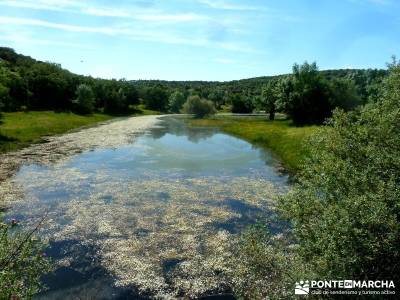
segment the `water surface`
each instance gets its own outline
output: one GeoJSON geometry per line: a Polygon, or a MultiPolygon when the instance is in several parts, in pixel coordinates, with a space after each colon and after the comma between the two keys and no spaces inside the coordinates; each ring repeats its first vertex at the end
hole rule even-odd
{"type": "Polygon", "coordinates": [[[223,278],[217,271],[230,253],[215,245],[227,245],[248,225],[264,219],[271,214],[274,195],[287,187],[287,177],[276,172],[278,163],[269,152],[256,148],[247,142],[210,128],[188,128],[179,117],[167,117],[158,127],[139,137],[133,137],[130,144],[113,148],[100,148],[73,156],[68,160],[50,166],[30,165],[23,166],[15,178],[16,183],[22,187],[24,196],[7,214],[7,218],[16,217],[24,224],[31,225],[47,214],[45,223],[39,233],[49,240],[48,255],[54,258],[57,264],[56,271],[43,278],[50,290],[39,295],[38,299],[71,299],[75,298],[116,299],[132,299],[153,297],[172,298],[184,295],[195,297],[228,291],[223,278]]]}

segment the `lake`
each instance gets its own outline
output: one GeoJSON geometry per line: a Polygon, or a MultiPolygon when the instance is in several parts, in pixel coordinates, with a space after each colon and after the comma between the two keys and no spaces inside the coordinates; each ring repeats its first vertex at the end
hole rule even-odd
{"type": "Polygon", "coordinates": [[[189,128],[181,117],[164,117],[158,126],[139,136],[132,136],[130,144],[111,148],[99,148],[74,155],[68,159],[47,166],[34,164],[21,167],[14,180],[21,190],[21,198],[7,211],[6,219],[16,218],[26,227],[32,226],[46,216],[38,234],[48,241],[47,255],[54,259],[56,270],[43,278],[49,289],[36,297],[38,299],[132,299],[192,297],[216,295],[220,298],[232,298],[221,294],[230,293],[220,269],[229,258],[229,245],[248,225],[264,220],[273,214],[274,199],[277,194],[286,190],[288,185],[288,177],[278,172],[279,162],[268,152],[213,128],[189,128]]]}

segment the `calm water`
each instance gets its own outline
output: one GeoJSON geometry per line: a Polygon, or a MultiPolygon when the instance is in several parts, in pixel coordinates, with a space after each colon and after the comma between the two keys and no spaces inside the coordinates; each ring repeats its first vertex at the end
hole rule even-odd
{"type": "Polygon", "coordinates": [[[209,250],[215,242],[226,243],[249,224],[262,220],[270,214],[274,195],[287,187],[287,177],[276,172],[278,162],[268,153],[242,140],[222,133],[215,129],[187,128],[181,119],[169,117],[164,119],[160,126],[143,135],[132,140],[131,144],[113,149],[97,149],[79,154],[66,161],[50,166],[28,165],[21,168],[15,180],[23,188],[24,196],[7,214],[8,218],[16,217],[29,227],[46,214],[46,220],[40,231],[41,236],[49,240],[48,255],[56,260],[57,266],[55,272],[43,278],[50,290],[38,296],[38,299],[139,299],[137,291],[142,291],[142,298],[157,296],[166,298],[181,295],[195,295],[224,292],[224,287],[218,288],[218,278],[210,282],[206,270],[213,267],[209,260],[214,255],[209,250]],[[189,286],[185,280],[189,277],[195,278],[197,287],[189,286]]]}

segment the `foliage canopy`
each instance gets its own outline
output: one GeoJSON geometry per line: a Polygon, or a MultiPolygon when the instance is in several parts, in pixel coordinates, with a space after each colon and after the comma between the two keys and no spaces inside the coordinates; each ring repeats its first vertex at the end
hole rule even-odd
{"type": "Polygon", "coordinates": [[[214,114],[216,111],[214,105],[211,101],[204,99],[200,98],[200,97],[196,95],[194,96],[189,96],[187,100],[183,106],[183,111],[188,114],[192,114],[197,118],[201,118],[214,114]]]}

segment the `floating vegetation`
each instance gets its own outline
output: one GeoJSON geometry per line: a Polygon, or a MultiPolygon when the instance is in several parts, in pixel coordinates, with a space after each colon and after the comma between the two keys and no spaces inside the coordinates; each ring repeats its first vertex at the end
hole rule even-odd
{"type": "MultiPolygon", "coordinates": [[[[134,149],[123,149],[119,152],[91,152],[48,166],[29,166],[23,168],[12,181],[24,189],[23,201],[14,202],[11,214],[22,214],[24,225],[29,226],[47,212],[47,218],[39,233],[55,245],[64,243],[67,250],[56,260],[61,268],[73,269],[80,257],[78,249],[97,249],[91,255],[98,265],[114,277],[114,285],[131,289],[158,299],[173,299],[185,296],[191,298],[229,290],[230,256],[237,234],[249,224],[262,220],[274,210],[274,201],[282,186],[276,185],[270,177],[270,171],[262,173],[265,167],[256,160],[253,165],[260,168],[250,168],[245,172],[219,171],[218,167],[203,169],[184,169],[180,163],[178,168],[147,167],[148,163],[157,166],[163,155],[154,156],[154,137],[148,137],[147,149],[141,141],[136,144],[141,150],[139,160],[134,149]],[[130,166],[129,158],[132,154],[134,165],[130,166]],[[123,166],[120,165],[121,155],[125,157],[123,166]],[[145,151],[151,153],[148,158],[144,155],[145,151]],[[75,241],[70,246],[66,241],[75,241]],[[101,163],[96,160],[99,155],[101,163]]],[[[230,139],[233,155],[237,142],[241,154],[245,142],[230,139]]],[[[249,147],[249,156],[241,163],[246,166],[255,151],[249,147]]],[[[189,141],[191,147],[196,147],[197,141],[189,141]]],[[[160,145],[169,144],[162,139],[160,145]]]]}
{"type": "MultiPolygon", "coordinates": [[[[57,209],[52,209],[49,213],[47,222],[42,228],[42,234],[53,240],[77,240],[83,243],[91,243],[97,246],[101,263],[108,271],[115,275],[117,285],[126,286],[133,286],[144,292],[149,292],[159,298],[175,297],[181,293],[193,297],[205,294],[210,291],[218,291],[226,288],[226,279],[221,278],[229,255],[229,246],[234,235],[227,231],[214,227],[214,223],[231,223],[231,227],[248,225],[240,222],[242,214],[229,205],[231,199],[241,199],[243,214],[247,205],[259,208],[259,219],[263,219],[269,210],[273,210],[273,198],[276,193],[275,188],[268,182],[243,177],[235,178],[228,182],[217,177],[207,177],[187,180],[148,180],[128,182],[104,182],[91,188],[89,196],[77,197],[56,203],[57,209]],[[174,265],[165,270],[165,263],[176,261],[174,265]],[[112,195],[112,201],[105,201],[109,195],[112,195]]],[[[27,212],[25,220],[35,220],[47,210],[48,206],[38,198],[33,197],[23,204],[27,212]]],[[[73,191],[86,176],[80,177],[77,170],[72,169],[70,173],[63,172],[61,178],[69,177],[75,178],[62,188],[73,191]]],[[[34,183],[38,186],[47,185],[47,190],[56,190],[59,184],[38,176],[34,183]]],[[[62,262],[65,267],[68,258],[64,258],[62,262]]],[[[257,220],[256,214],[253,221],[257,220]]]]}
{"type": "Polygon", "coordinates": [[[47,164],[69,157],[74,154],[84,151],[97,148],[113,148],[130,143],[134,136],[145,131],[159,123],[159,116],[143,116],[141,117],[128,118],[115,121],[110,121],[100,125],[83,130],[72,132],[62,135],[49,137],[43,140],[46,143],[35,144],[23,149],[13,152],[0,155],[0,182],[5,180],[12,176],[17,169],[24,164],[30,164],[34,163],[47,164]]]}

